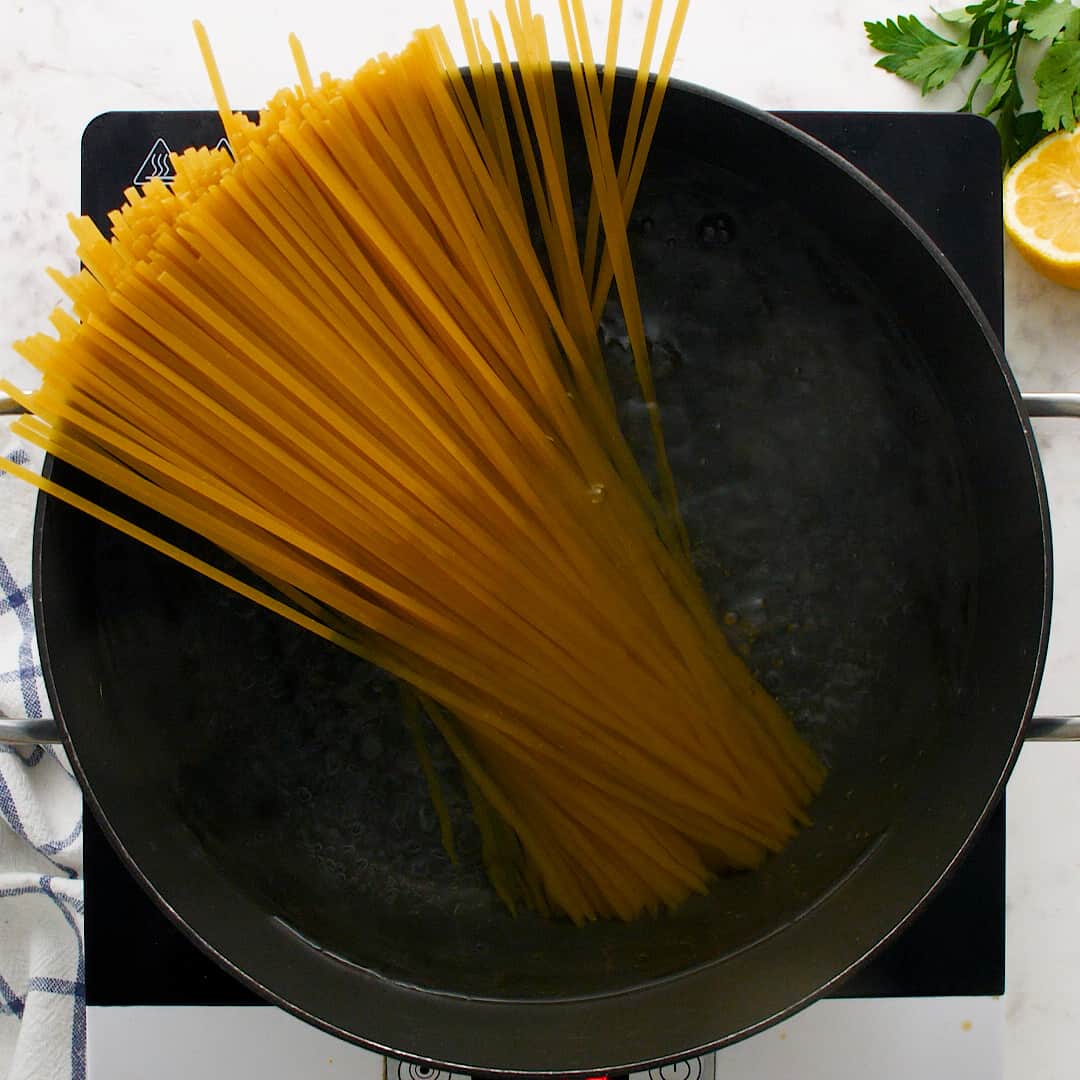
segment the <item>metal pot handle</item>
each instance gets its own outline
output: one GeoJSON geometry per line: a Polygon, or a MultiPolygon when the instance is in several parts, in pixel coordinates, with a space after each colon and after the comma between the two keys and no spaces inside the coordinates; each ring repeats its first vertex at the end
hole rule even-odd
{"type": "MultiPolygon", "coordinates": [[[[40,718],[21,718],[11,717],[0,712],[0,745],[32,745],[63,742],[59,727],[54,719],[46,717],[40,718]]],[[[0,396],[0,416],[21,414],[26,410],[10,397],[0,396]]]]}
{"type": "Polygon", "coordinates": [[[34,745],[46,743],[59,743],[63,740],[58,726],[53,718],[13,718],[0,713],[0,744],[21,745],[34,745]]]}
{"type": "MultiPolygon", "coordinates": [[[[1030,719],[1025,732],[1025,739],[1033,741],[1080,741],[1080,716],[1074,715],[1058,716],[1037,716],[1030,719]]],[[[1028,417],[1063,417],[1080,418],[1080,393],[1053,393],[1041,394],[1021,394],[1028,417]]]]}
{"type": "Polygon", "coordinates": [[[1080,393],[1067,393],[1029,394],[1025,393],[1021,395],[1028,417],[1080,417],[1080,393]]]}
{"type": "MultiPolygon", "coordinates": [[[[53,743],[62,741],[58,726],[52,718],[18,719],[0,714],[0,743],[19,744],[53,743]]],[[[1053,741],[1080,741],[1080,716],[1040,716],[1031,718],[1025,732],[1026,740],[1053,741]]],[[[1057,394],[1023,394],[1022,399],[1029,417],[1069,417],[1080,418],[1080,394],[1061,393],[1057,394]]],[[[0,415],[23,412],[21,405],[9,398],[0,397],[0,415]]]]}

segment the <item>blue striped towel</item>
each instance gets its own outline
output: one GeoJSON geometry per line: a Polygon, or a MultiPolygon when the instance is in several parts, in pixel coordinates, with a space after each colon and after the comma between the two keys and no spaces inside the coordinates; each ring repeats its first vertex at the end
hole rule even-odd
{"type": "MultiPolygon", "coordinates": [[[[0,1077],[18,1080],[85,1080],[85,977],[83,944],[82,799],[63,751],[57,747],[0,747],[0,1077]]],[[[10,716],[41,716],[48,711],[38,656],[31,599],[31,546],[35,492],[14,478],[0,472],[0,688],[0,712],[10,716]]],[[[19,463],[40,468],[40,459],[4,432],[1,453],[19,463]]]]}

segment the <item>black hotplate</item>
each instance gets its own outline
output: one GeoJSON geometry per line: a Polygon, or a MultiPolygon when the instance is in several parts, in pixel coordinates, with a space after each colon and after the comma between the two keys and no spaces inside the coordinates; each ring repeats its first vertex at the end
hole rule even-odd
{"type": "MultiPolygon", "coordinates": [[[[839,152],[890,193],[927,230],[967,282],[999,336],[1003,333],[1003,266],[1000,174],[997,138],[987,121],[968,115],[945,114],[798,112],[779,114],[839,152]]],[[[265,1004],[206,957],[168,922],[126,871],[91,816],[87,815],[84,846],[87,997],[88,1005],[162,1005],[265,1004]]],[[[953,876],[921,914],[870,963],[848,980],[836,997],[986,995],[1004,993],[1005,811],[1002,804],[953,876]]],[[[87,128],[82,143],[82,207],[103,229],[108,227],[107,213],[121,203],[123,190],[154,175],[169,175],[168,151],[192,145],[217,145],[224,135],[217,115],[209,112],[116,112],[97,117],[87,128]]]]}

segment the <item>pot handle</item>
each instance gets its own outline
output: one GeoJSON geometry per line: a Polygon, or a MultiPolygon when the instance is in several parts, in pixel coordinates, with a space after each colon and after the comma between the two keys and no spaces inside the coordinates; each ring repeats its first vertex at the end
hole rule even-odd
{"type": "MultiPolygon", "coordinates": [[[[1080,418],[1080,393],[1026,393],[1021,395],[1024,406],[1029,417],[1080,418]]],[[[1080,741],[1080,716],[1074,715],[1036,716],[1030,719],[1025,731],[1025,739],[1029,741],[1080,741]]]]}
{"type": "Polygon", "coordinates": [[[1035,716],[1030,719],[1025,729],[1024,736],[1025,741],[1080,741],[1080,716],[1072,715],[1062,716],[1035,716]]]}
{"type": "Polygon", "coordinates": [[[0,744],[21,745],[33,745],[45,743],[59,743],[63,740],[58,726],[53,718],[13,718],[0,713],[0,744]]]}
{"type": "Polygon", "coordinates": [[[1025,393],[1021,395],[1026,412],[1029,417],[1080,417],[1080,393],[1025,393]]]}
{"type": "MultiPolygon", "coordinates": [[[[15,719],[0,713],[0,743],[20,745],[44,743],[56,743],[62,741],[58,726],[52,718],[15,719]]],[[[1022,400],[1029,417],[1069,417],[1080,418],[1080,393],[1053,393],[1049,394],[1022,394],[1022,400]]],[[[1031,718],[1025,732],[1025,739],[1035,741],[1080,741],[1080,716],[1046,716],[1031,718]]],[[[21,413],[24,409],[10,398],[0,397],[0,415],[21,413]]]]}
{"type": "MultiPolygon", "coordinates": [[[[17,718],[8,716],[0,712],[0,745],[35,745],[45,743],[61,743],[62,739],[58,726],[53,718],[17,718]]],[[[17,415],[25,412],[24,408],[10,397],[0,396],[0,416],[17,415]]]]}

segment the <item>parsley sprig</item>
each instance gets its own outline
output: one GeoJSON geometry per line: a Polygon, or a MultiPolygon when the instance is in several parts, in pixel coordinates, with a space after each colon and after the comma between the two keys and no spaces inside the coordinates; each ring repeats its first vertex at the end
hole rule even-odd
{"type": "Polygon", "coordinates": [[[993,117],[1001,139],[1003,168],[1007,168],[1041,138],[1059,129],[1073,130],[1080,115],[1080,9],[1068,0],[1027,0],[1023,4],[1006,0],[987,0],[935,15],[949,28],[950,37],[938,34],[913,15],[864,24],[871,46],[885,54],[875,65],[920,85],[923,94],[942,88],[976,59],[984,63],[960,111],[978,110],[981,115],[993,117]],[[1034,109],[1024,111],[1025,95],[1017,62],[1028,50],[1046,49],[1034,72],[1034,109]]]}

